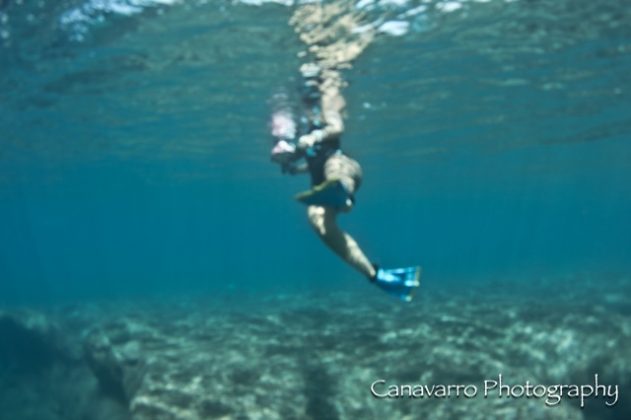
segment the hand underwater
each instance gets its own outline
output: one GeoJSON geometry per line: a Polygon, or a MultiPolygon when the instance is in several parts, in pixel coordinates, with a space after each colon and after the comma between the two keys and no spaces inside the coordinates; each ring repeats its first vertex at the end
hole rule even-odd
{"type": "Polygon", "coordinates": [[[322,141],[324,134],[322,130],[315,130],[307,134],[300,136],[297,145],[300,150],[305,150],[311,147],[316,143],[322,141]]]}

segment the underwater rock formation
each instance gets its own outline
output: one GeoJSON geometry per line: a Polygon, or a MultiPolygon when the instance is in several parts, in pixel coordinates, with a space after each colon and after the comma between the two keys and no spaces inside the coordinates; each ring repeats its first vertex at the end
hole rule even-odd
{"type": "Polygon", "coordinates": [[[320,297],[309,296],[271,299],[265,308],[240,312],[210,312],[199,304],[167,317],[168,309],[149,308],[100,327],[89,337],[86,352],[97,375],[106,386],[121,388],[134,419],[281,418],[333,419],[338,418],[497,418],[573,419],[592,418],[625,418],[630,409],[620,399],[615,408],[608,408],[603,398],[587,399],[582,409],[577,400],[564,398],[557,404],[548,407],[542,398],[475,397],[377,399],[370,394],[370,384],[380,378],[396,384],[475,384],[481,389],[484,381],[502,375],[511,384],[591,384],[597,372],[602,383],[620,385],[620,396],[630,393],[631,364],[626,356],[631,344],[631,318],[628,313],[589,301],[482,296],[453,296],[435,293],[407,307],[384,299],[343,295],[320,297]]]}
{"type": "Polygon", "coordinates": [[[81,337],[78,331],[67,328],[67,318],[61,320],[49,313],[21,309],[12,311],[0,311],[0,390],[0,418],[26,420],[68,420],[81,419],[102,420],[125,420],[129,418],[126,408],[102,397],[96,379],[83,361],[80,343],[81,337]]]}
{"type": "Polygon", "coordinates": [[[0,355],[14,367],[21,363],[30,370],[23,378],[46,378],[35,397],[46,407],[34,415],[11,418],[64,419],[214,419],[218,418],[271,419],[296,418],[320,419],[379,418],[486,419],[490,418],[541,419],[630,419],[631,367],[628,352],[631,347],[631,310],[627,283],[618,285],[619,294],[598,293],[599,285],[560,297],[531,293],[516,294],[504,289],[481,287],[474,293],[427,292],[410,305],[403,305],[380,294],[353,295],[345,294],[274,296],[236,307],[217,302],[185,299],[160,302],[78,307],[71,314],[59,310],[54,317],[32,312],[19,315],[0,314],[0,355]],[[585,400],[582,409],[577,398],[564,398],[548,407],[545,398],[482,396],[484,380],[497,380],[501,373],[506,384],[592,384],[597,373],[601,384],[619,385],[618,400],[612,408],[605,405],[613,401],[602,396],[585,400]],[[375,398],[370,385],[381,378],[388,385],[476,385],[479,393],[471,399],[461,395],[375,398]],[[68,383],[62,397],[47,402],[42,395],[70,376],[73,388],[68,383]],[[8,350],[9,340],[25,351],[8,350]],[[82,354],[77,349],[75,342],[82,342],[82,354]]]}
{"type": "Polygon", "coordinates": [[[0,368],[6,371],[15,371],[37,373],[53,365],[56,361],[73,359],[73,353],[64,336],[57,325],[48,317],[41,313],[27,310],[12,312],[0,312],[0,358],[3,362],[0,368]]]}

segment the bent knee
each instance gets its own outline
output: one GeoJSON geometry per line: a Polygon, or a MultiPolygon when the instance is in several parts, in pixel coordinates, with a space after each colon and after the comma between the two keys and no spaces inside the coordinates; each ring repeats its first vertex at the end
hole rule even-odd
{"type": "Polygon", "coordinates": [[[360,186],[362,177],[362,171],[360,165],[354,160],[345,155],[332,155],[325,163],[324,172],[327,180],[338,179],[344,186],[347,191],[351,194],[356,193],[360,186]]]}

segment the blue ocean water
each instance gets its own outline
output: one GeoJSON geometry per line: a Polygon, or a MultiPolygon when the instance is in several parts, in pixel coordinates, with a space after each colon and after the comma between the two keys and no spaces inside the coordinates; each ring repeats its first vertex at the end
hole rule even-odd
{"type": "MultiPolygon", "coordinates": [[[[0,303],[9,304],[171,294],[272,294],[294,290],[368,290],[363,279],[325,249],[307,224],[305,210],[291,197],[308,186],[308,178],[283,176],[269,160],[269,98],[279,91],[295,89],[303,46],[288,24],[294,2],[226,1],[73,0],[32,2],[4,0],[0,7],[0,303]]],[[[348,103],[343,147],[362,163],[365,178],[353,212],[340,218],[341,225],[355,236],[371,259],[385,266],[423,265],[423,289],[469,290],[490,281],[518,291],[532,281],[579,273],[631,273],[631,76],[631,13],[624,1],[489,1],[363,1],[356,4],[372,17],[386,16],[398,30],[384,29],[344,75],[350,85],[343,91],[348,103]]]]}
{"type": "Polygon", "coordinates": [[[361,0],[357,1],[229,0],[0,0],[0,418],[28,420],[226,419],[471,418],[631,419],[631,299],[631,8],[623,0],[361,0]],[[286,176],[270,160],[270,118],[279,96],[297,99],[300,65],[312,59],[288,22],[295,11],[309,4],[338,6],[375,30],[376,37],[343,73],[346,108],[342,148],[362,164],[364,178],[352,212],[338,216],[340,225],[355,237],[370,259],[384,267],[423,266],[421,285],[412,303],[403,303],[377,289],[323,246],[307,222],[305,208],[292,197],[310,186],[307,176],[286,176]],[[567,386],[555,405],[539,396],[513,395],[381,398],[370,392],[376,380],[422,387],[461,384],[480,387],[501,374],[514,391],[527,382],[550,395],[567,386]],[[616,387],[616,394],[589,396],[581,402],[567,388],[600,384],[616,387]]]}

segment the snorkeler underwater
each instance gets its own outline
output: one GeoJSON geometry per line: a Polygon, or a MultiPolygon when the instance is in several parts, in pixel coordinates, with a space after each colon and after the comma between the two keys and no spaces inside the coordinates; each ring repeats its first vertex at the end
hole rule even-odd
{"type": "MultiPolygon", "coordinates": [[[[370,262],[355,240],[350,235],[339,228],[336,220],[338,212],[349,212],[354,205],[356,192],[361,184],[362,172],[360,165],[342,151],[340,138],[344,127],[342,113],[346,103],[340,91],[344,84],[339,69],[348,68],[352,62],[372,40],[376,29],[374,25],[362,26],[360,11],[346,5],[346,9],[337,3],[326,4],[314,3],[298,7],[290,22],[308,48],[313,47],[312,51],[316,61],[304,63],[300,68],[302,83],[300,95],[302,115],[293,121],[288,110],[282,109],[272,115],[270,127],[274,142],[270,158],[281,166],[282,173],[294,174],[309,172],[313,189],[300,194],[296,198],[308,206],[307,212],[310,223],[317,234],[330,249],[377,286],[407,302],[411,302],[415,289],[419,286],[420,267],[384,269],[370,262]]],[[[307,50],[301,55],[309,55],[307,50]]]]}
{"type": "Polygon", "coordinates": [[[0,420],[405,419],[547,419],[626,420],[631,418],[631,198],[631,9],[621,0],[214,0],[0,0],[0,394],[0,420]]]}

